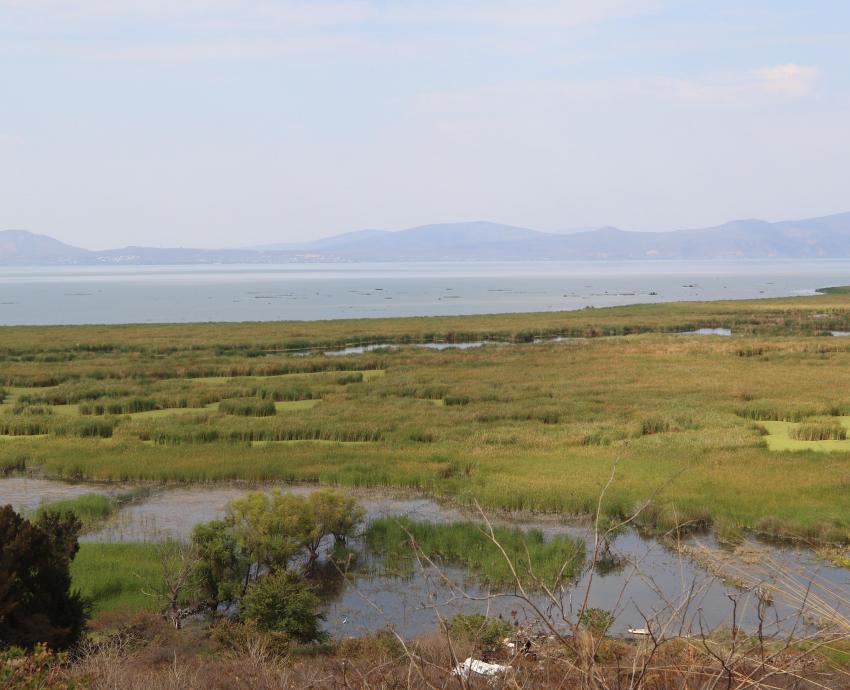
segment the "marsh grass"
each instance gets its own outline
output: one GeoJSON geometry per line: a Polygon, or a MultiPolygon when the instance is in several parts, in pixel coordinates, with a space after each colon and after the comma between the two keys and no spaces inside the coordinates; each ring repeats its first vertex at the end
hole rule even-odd
{"type": "Polygon", "coordinates": [[[118,500],[99,494],[90,493],[75,498],[45,503],[34,511],[33,517],[37,518],[46,512],[51,512],[63,514],[72,513],[80,520],[84,529],[88,529],[112,515],[118,510],[118,500]]]}
{"type": "Polygon", "coordinates": [[[641,421],[639,432],[640,435],[646,436],[656,434],[665,433],[671,429],[671,424],[669,420],[655,417],[656,418],[647,418],[641,421]]]}
{"type": "Polygon", "coordinates": [[[276,415],[277,409],[273,400],[263,400],[256,398],[243,398],[241,399],[228,399],[220,402],[218,408],[222,413],[233,415],[249,417],[267,417],[276,415]]]}
{"type": "Polygon", "coordinates": [[[806,423],[789,429],[788,434],[793,439],[805,441],[843,440],[847,439],[847,432],[845,428],[837,423],[806,423]]]}
{"type": "MultiPolygon", "coordinates": [[[[370,523],[365,532],[365,541],[368,548],[384,557],[386,572],[404,575],[412,573],[416,549],[432,559],[438,559],[446,564],[461,564],[467,566],[469,574],[483,583],[498,587],[514,583],[514,575],[507,560],[488,535],[483,525],[470,522],[441,523],[415,522],[406,518],[380,518],[370,523]]],[[[546,541],[541,530],[523,531],[517,528],[495,527],[496,538],[520,573],[521,579],[529,586],[534,587],[541,582],[552,588],[568,583],[578,575],[585,556],[584,541],[564,536],[558,536],[546,541]]]]}
{"type": "Polygon", "coordinates": [[[623,481],[606,497],[605,512],[625,515],[658,486],[672,480],[645,518],[646,529],[663,529],[681,518],[695,525],[727,524],[746,529],[772,529],[801,538],[850,538],[845,479],[850,440],[796,441],[785,433],[791,422],[815,423],[850,410],[850,341],[819,337],[824,321],[850,323],[850,294],[824,297],[746,302],[651,305],[561,313],[312,323],[24,328],[5,328],[0,346],[0,380],[7,392],[0,417],[0,467],[16,467],[17,458],[28,455],[27,467],[57,477],[114,480],[212,481],[229,479],[314,481],[327,484],[404,487],[470,505],[477,500],[485,508],[589,514],[612,457],[627,442],[623,481]],[[287,355],[284,346],[297,340],[324,348],[371,342],[461,342],[475,338],[525,343],[514,347],[436,351],[410,347],[343,357],[287,355]],[[664,334],[703,327],[732,327],[735,339],[689,339],[664,334]],[[220,410],[245,399],[279,413],[268,417],[227,414],[220,410]],[[555,333],[584,339],[535,344],[531,340],[555,333]],[[135,400],[154,410],[110,415],[135,400]],[[103,406],[103,415],[80,415],[85,406],[103,406]],[[739,357],[740,349],[762,352],[757,356],[739,357]]]}
{"type": "Polygon", "coordinates": [[[103,402],[83,403],[78,406],[78,412],[82,415],[116,415],[131,414],[151,411],[158,409],[158,404],[156,400],[148,398],[132,398],[132,399],[110,402],[103,402]]]}

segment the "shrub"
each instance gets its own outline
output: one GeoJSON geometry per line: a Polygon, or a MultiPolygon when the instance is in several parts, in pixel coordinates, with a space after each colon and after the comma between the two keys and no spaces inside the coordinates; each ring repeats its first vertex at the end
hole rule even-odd
{"type": "Polygon", "coordinates": [[[16,646],[0,652],[0,686],[6,690],[73,690],[78,686],[64,678],[63,665],[67,659],[67,651],[60,654],[53,653],[43,644],[38,644],[32,653],[28,654],[16,646]]]}
{"type": "Polygon", "coordinates": [[[254,621],[260,630],[268,632],[284,632],[291,638],[303,643],[321,641],[327,636],[320,628],[321,615],[317,612],[319,601],[311,587],[303,578],[289,570],[283,570],[263,578],[249,589],[242,601],[242,615],[246,620],[254,621]]]}
{"type": "Polygon", "coordinates": [[[0,645],[14,645],[29,649],[42,642],[55,649],[64,649],[77,641],[84,627],[86,618],[86,605],[77,592],[71,592],[70,563],[79,549],[77,538],[81,525],[75,516],[45,513],[34,523],[20,516],[8,505],[0,510],[0,590],[0,645]]]}
{"type": "Polygon", "coordinates": [[[449,633],[454,639],[471,643],[485,653],[492,654],[503,647],[503,640],[512,633],[513,628],[510,623],[500,618],[488,617],[481,614],[472,614],[468,615],[458,614],[451,619],[448,626],[449,633]]]}
{"type": "Polygon", "coordinates": [[[223,619],[215,624],[211,630],[211,636],[220,646],[237,657],[243,657],[260,652],[264,652],[272,656],[283,657],[289,653],[290,639],[286,633],[282,632],[260,630],[254,620],[238,621],[223,619]]]}
{"type": "Polygon", "coordinates": [[[581,613],[579,622],[585,629],[594,634],[600,636],[604,636],[613,624],[615,620],[614,615],[609,611],[604,609],[591,607],[586,609],[581,613]]]}

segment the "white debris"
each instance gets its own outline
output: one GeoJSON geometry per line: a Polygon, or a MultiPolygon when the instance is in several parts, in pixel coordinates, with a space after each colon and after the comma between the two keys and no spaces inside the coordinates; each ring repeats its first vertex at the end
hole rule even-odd
{"type": "Polygon", "coordinates": [[[508,670],[509,666],[488,663],[480,660],[476,660],[470,657],[456,667],[453,674],[467,679],[474,675],[493,677],[503,673],[508,670]]]}

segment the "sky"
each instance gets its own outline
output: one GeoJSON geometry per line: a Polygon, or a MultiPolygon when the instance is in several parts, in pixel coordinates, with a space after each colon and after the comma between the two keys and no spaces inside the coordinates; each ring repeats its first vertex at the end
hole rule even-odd
{"type": "Polygon", "coordinates": [[[845,0],[50,0],[0,0],[0,229],[26,229],[94,250],[129,245],[224,247],[307,240],[363,228],[398,229],[427,223],[488,220],[551,231],[612,225],[636,231],[712,226],[735,218],[792,219],[850,211],[850,3],[845,0]]]}

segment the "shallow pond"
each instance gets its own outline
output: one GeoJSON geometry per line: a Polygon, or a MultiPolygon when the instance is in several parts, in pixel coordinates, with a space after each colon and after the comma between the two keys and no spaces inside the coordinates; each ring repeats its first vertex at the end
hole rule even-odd
{"type": "MultiPolygon", "coordinates": [[[[685,554],[631,531],[617,538],[613,551],[627,562],[618,569],[583,574],[577,583],[557,595],[557,602],[535,594],[529,604],[506,592],[489,592],[468,575],[466,568],[450,564],[438,569],[431,567],[416,568],[410,577],[385,576],[380,555],[366,552],[359,540],[352,545],[358,552],[357,575],[348,582],[332,575],[322,582],[327,630],[337,636],[359,635],[391,625],[405,637],[436,631],[438,616],[450,617],[457,613],[486,612],[519,621],[535,619],[534,606],[557,618],[579,608],[589,587],[588,605],[617,612],[614,632],[625,633],[629,627],[645,628],[645,618],[670,624],[669,633],[705,631],[732,624],[733,599],[737,605],[737,623],[753,629],[757,623],[755,587],[777,577],[805,586],[814,581],[810,596],[823,598],[822,609],[836,608],[846,616],[850,591],[850,572],[814,559],[810,551],[753,544],[737,552],[722,549],[708,537],[687,539],[685,554]],[[726,584],[717,575],[722,572],[748,582],[747,589],[726,584]]],[[[85,541],[133,541],[162,538],[164,534],[187,537],[194,525],[224,515],[228,502],[256,485],[169,486],[121,509],[118,515],[96,531],[81,538],[85,541]]],[[[0,505],[10,503],[18,510],[30,511],[42,503],[92,492],[113,495],[132,487],[101,484],[68,483],[21,477],[0,478],[0,505]]],[[[367,519],[403,515],[418,521],[445,522],[475,519],[470,513],[423,498],[368,491],[351,491],[367,510],[367,519]]],[[[560,533],[585,540],[589,558],[593,550],[593,533],[588,527],[547,520],[509,520],[501,516],[493,523],[539,529],[549,538],[560,533]]],[[[794,586],[787,595],[775,592],[765,626],[767,632],[800,627],[794,586]]],[[[308,495],[315,487],[267,484],[261,488],[273,488],[308,495]]],[[[817,611],[811,611],[808,622],[817,617],[817,611]]]]}
{"type": "MultiPolygon", "coordinates": [[[[469,349],[492,345],[509,345],[514,343],[488,340],[478,340],[480,341],[454,342],[439,342],[411,343],[407,345],[395,344],[372,344],[357,346],[351,346],[338,349],[322,351],[321,353],[327,356],[342,356],[365,353],[378,350],[395,349],[399,347],[408,346],[435,350],[458,349],[469,349]]],[[[304,356],[317,353],[314,349],[293,353],[304,356]]],[[[561,338],[553,338],[552,340],[561,340],[561,338]]]]}
{"type": "Polygon", "coordinates": [[[682,332],[678,335],[706,335],[729,336],[733,335],[731,329],[727,328],[700,328],[695,330],[682,332]]]}

